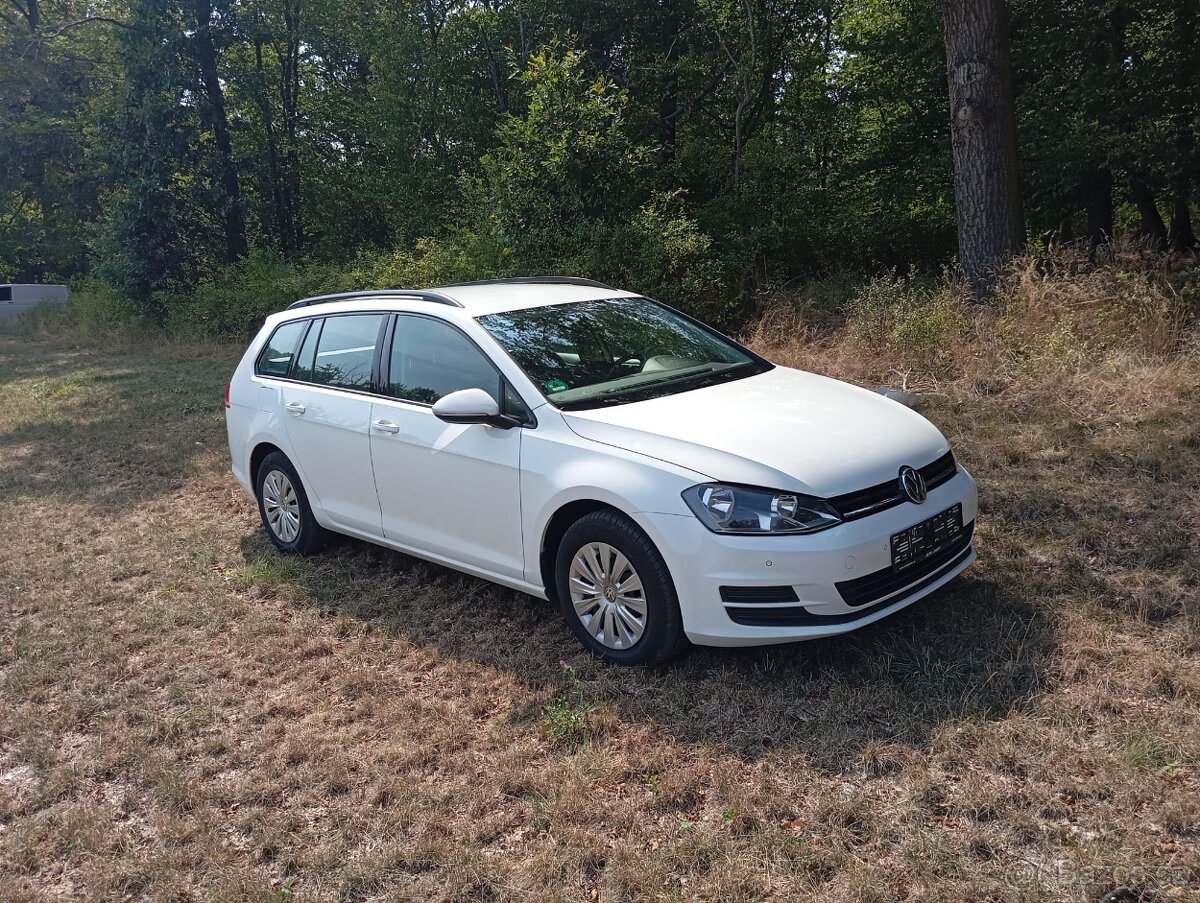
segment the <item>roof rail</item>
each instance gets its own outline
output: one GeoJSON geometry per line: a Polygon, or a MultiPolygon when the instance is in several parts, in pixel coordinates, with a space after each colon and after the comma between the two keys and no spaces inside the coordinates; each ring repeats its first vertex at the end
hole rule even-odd
{"type": "Polygon", "coordinates": [[[426,301],[456,307],[463,307],[459,302],[437,291],[410,289],[383,289],[357,291],[320,295],[299,300],[288,305],[287,310],[296,309],[314,305],[339,301],[376,297],[387,297],[426,301]]]}
{"type": "Polygon", "coordinates": [[[442,286],[444,288],[489,285],[516,284],[567,284],[614,290],[611,286],[593,280],[577,277],[544,275],[542,276],[510,277],[489,279],[463,282],[442,286]]]}

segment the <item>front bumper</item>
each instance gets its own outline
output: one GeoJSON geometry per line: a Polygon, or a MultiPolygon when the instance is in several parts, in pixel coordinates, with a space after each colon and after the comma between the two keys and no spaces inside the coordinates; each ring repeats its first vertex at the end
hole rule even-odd
{"type": "Polygon", "coordinates": [[[912,579],[883,581],[884,589],[868,601],[848,605],[836,584],[886,572],[891,566],[890,536],[961,502],[963,524],[973,526],[978,510],[976,485],[967,471],[961,468],[952,479],[931,491],[924,505],[909,503],[811,535],[777,536],[727,536],[708,531],[693,515],[639,514],[636,519],[662,552],[676,585],[685,631],[691,641],[700,645],[743,646],[786,642],[842,634],[870,624],[920,600],[962,573],[977,557],[969,540],[933,568],[916,568],[912,579]]]}

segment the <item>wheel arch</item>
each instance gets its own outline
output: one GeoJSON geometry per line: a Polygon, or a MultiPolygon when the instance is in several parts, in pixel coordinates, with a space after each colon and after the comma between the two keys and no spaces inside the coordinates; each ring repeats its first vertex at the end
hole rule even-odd
{"type": "Polygon", "coordinates": [[[256,444],[252,450],[249,461],[249,478],[257,490],[258,471],[264,459],[270,454],[276,452],[286,455],[282,448],[269,441],[263,441],[256,444]]]}
{"type": "Polygon", "coordinates": [[[557,582],[555,578],[556,559],[561,542],[568,529],[581,518],[596,511],[607,510],[628,518],[627,513],[615,505],[595,498],[583,498],[568,502],[559,507],[549,519],[543,532],[539,552],[539,572],[547,598],[551,601],[557,601],[557,582]]]}

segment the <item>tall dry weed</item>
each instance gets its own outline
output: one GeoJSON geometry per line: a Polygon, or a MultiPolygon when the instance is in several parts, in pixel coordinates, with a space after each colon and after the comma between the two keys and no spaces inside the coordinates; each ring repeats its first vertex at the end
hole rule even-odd
{"type": "Polygon", "coordinates": [[[971,303],[960,283],[949,276],[935,283],[912,276],[889,275],[869,280],[848,298],[838,325],[819,325],[808,317],[803,306],[783,297],[770,305],[746,335],[747,342],[772,359],[786,365],[812,369],[861,382],[902,382],[925,389],[953,380],[974,379],[986,392],[1010,382],[1051,383],[1067,373],[1125,367],[1130,360],[1165,361],[1197,353],[1195,318],[1200,299],[1200,277],[1194,269],[1175,271],[1142,258],[1096,268],[1077,258],[1024,258],[1013,261],[999,280],[997,297],[989,304],[971,303]]]}

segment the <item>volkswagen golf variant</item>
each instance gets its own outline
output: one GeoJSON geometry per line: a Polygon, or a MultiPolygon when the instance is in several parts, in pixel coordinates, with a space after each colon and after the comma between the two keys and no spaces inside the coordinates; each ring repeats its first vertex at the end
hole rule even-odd
{"type": "Polygon", "coordinates": [[[268,318],[227,385],[225,405],[233,473],[258,504],[267,537],[283,552],[305,554],[321,549],[335,533],[357,537],[556,602],[583,645],[614,663],[664,663],[690,643],[725,646],[779,643],[844,633],[882,619],[940,588],[972,563],[977,488],[940,431],[918,413],[882,395],[816,374],[778,366],[696,320],[651,299],[584,279],[533,276],[414,290],[367,291],[305,299],[268,318]]]}

